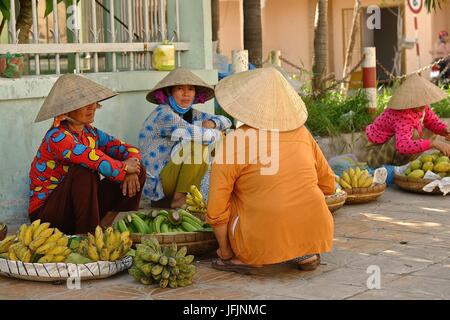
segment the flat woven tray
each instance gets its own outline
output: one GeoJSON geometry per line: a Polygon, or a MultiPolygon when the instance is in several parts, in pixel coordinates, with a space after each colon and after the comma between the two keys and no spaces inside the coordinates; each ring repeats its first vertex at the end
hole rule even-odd
{"type": "Polygon", "coordinates": [[[339,209],[345,204],[347,198],[347,194],[344,190],[344,192],[336,193],[332,195],[326,196],[325,197],[326,202],[330,211],[333,213],[339,209]]]}
{"type": "Polygon", "coordinates": [[[122,260],[113,262],[105,261],[100,261],[86,264],[46,263],[26,263],[19,261],[0,259],[0,274],[6,276],[26,280],[46,282],[58,282],[65,281],[69,278],[81,278],[81,280],[100,279],[109,277],[131,267],[132,263],[132,256],[125,256],[122,260]]]}
{"type": "Polygon", "coordinates": [[[402,189],[411,192],[425,194],[436,194],[441,195],[443,194],[437,186],[432,192],[427,192],[423,190],[424,189],[422,188],[434,180],[426,179],[417,179],[399,175],[395,175],[394,178],[394,183],[402,189]]]}
{"type": "Polygon", "coordinates": [[[366,203],[374,201],[378,199],[384,192],[386,188],[386,183],[382,184],[376,184],[370,187],[366,188],[362,188],[344,189],[347,193],[347,197],[346,202],[348,204],[353,204],[366,203]]]}

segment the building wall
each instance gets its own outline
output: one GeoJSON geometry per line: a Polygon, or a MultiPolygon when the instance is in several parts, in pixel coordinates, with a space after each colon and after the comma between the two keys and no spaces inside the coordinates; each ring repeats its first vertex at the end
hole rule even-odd
{"type": "MultiPolygon", "coordinates": [[[[262,10],[263,40],[263,60],[267,59],[270,50],[280,50],[285,58],[310,70],[312,65],[313,52],[314,18],[316,0],[266,0],[262,2],[264,6],[262,10]]],[[[331,0],[329,11],[329,72],[334,72],[339,79],[342,75],[344,59],[343,9],[353,9],[354,0],[331,0]]],[[[243,50],[242,0],[221,0],[221,21],[219,33],[221,44],[222,53],[230,57],[233,49],[243,50]]],[[[420,61],[420,66],[425,66],[431,62],[430,50],[437,37],[437,32],[445,29],[450,31],[450,3],[446,3],[443,9],[434,14],[428,14],[424,8],[418,17],[419,27],[419,41],[421,54],[420,61]]],[[[406,1],[396,0],[362,0],[362,7],[366,8],[371,5],[396,6],[405,5],[405,15],[404,26],[405,36],[411,38],[415,37],[414,24],[414,15],[407,6],[406,1]]],[[[405,51],[404,71],[409,73],[415,71],[419,65],[415,49],[410,49],[405,51]]],[[[292,70],[289,66],[283,65],[288,70],[292,70]]],[[[354,60],[350,66],[358,62],[354,60]]]]}

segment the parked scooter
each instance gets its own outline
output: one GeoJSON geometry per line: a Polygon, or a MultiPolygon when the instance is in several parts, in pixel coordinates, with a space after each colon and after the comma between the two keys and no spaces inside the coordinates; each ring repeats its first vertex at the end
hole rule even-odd
{"type": "Polygon", "coordinates": [[[447,59],[438,64],[434,65],[431,69],[430,78],[431,82],[435,84],[436,85],[450,86],[450,59],[447,59]]]}

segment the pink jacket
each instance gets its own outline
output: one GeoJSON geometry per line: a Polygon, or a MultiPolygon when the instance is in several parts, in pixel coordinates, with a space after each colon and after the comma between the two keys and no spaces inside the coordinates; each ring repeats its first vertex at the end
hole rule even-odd
{"type": "Polygon", "coordinates": [[[423,125],[432,132],[439,135],[444,135],[447,125],[441,121],[437,115],[427,105],[423,111],[414,111],[414,109],[397,110],[391,109],[386,109],[380,116],[376,118],[372,124],[366,127],[366,134],[370,142],[376,144],[384,144],[395,135],[396,149],[400,154],[415,154],[423,152],[431,148],[431,141],[427,139],[421,139],[413,140],[414,128],[418,131],[419,135],[422,136],[422,116],[423,118],[423,125]]]}

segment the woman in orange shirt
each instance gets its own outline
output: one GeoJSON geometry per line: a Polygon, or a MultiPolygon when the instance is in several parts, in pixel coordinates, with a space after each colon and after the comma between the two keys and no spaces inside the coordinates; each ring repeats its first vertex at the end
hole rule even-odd
{"type": "Polygon", "coordinates": [[[320,263],[320,253],[330,251],[332,247],[333,235],[333,220],[325,201],[324,194],[333,194],[335,190],[335,177],[319,147],[304,125],[307,118],[307,110],[302,100],[279,72],[273,68],[263,68],[233,75],[221,81],[216,88],[216,98],[225,111],[245,125],[228,135],[216,150],[216,157],[212,167],[210,192],[208,202],[207,221],[213,228],[220,247],[217,252],[219,258],[212,263],[216,269],[248,273],[256,266],[271,264],[294,260],[301,270],[314,270],[320,263]]]}

